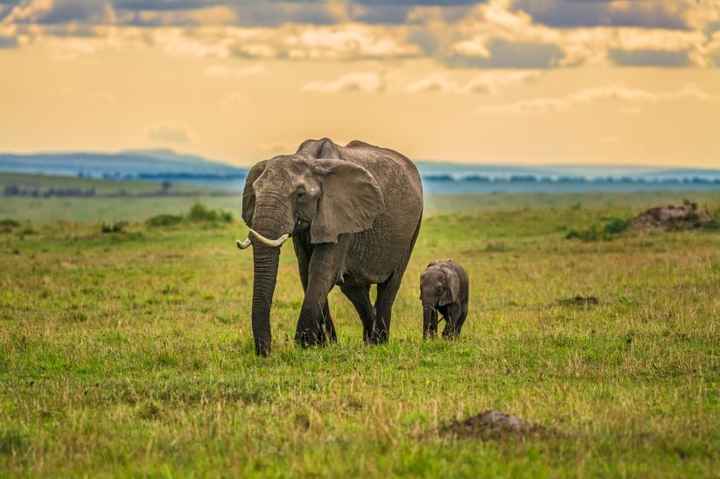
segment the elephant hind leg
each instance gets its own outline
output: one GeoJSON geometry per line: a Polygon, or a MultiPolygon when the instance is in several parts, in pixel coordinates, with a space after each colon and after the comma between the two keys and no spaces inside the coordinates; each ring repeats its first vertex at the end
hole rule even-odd
{"type": "Polygon", "coordinates": [[[366,343],[370,343],[375,319],[375,310],[370,300],[369,294],[370,286],[350,286],[345,284],[341,286],[341,290],[352,303],[361,319],[363,326],[363,338],[366,343]]]}
{"type": "Polygon", "coordinates": [[[461,313],[459,318],[456,323],[456,329],[455,327],[456,336],[460,336],[461,329],[467,317],[468,312],[467,307],[464,307],[461,313]]]}
{"type": "Polygon", "coordinates": [[[443,333],[443,337],[447,339],[453,339],[459,336],[460,330],[465,318],[460,308],[456,306],[450,306],[444,315],[446,320],[446,324],[443,333]]]}
{"type": "Polygon", "coordinates": [[[377,297],[375,305],[375,323],[371,340],[371,343],[378,344],[388,342],[392,312],[392,308],[401,284],[402,278],[406,269],[420,230],[422,214],[421,212],[416,228],[406,253],[398,266],[386,281],[377,285],[377,297]]]}
{"type": "Polygon", "coordinates": [[[402,271],[395,271],[388,280],[378,285],[377,299],[375,305],[375,322],[370,342],[374,344],[380,344],[388,341],[392,312],[392,307],[398,292],[404,270],[402,271]]]}

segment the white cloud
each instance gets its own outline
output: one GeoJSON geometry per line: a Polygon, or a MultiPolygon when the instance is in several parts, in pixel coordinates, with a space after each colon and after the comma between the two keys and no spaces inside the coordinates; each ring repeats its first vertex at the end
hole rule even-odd
{"type": "Polygon", "coordinates": [[[694,84],[689,84],[678,90],[655,93],[645,90],[616,85],[589,88],[581,90],[562,97],[543,97],[523,100],[507,104],[484,106],[480,108],[478,112],[489,113],[524,114],[542,114],[564,112],[583,105],[612,102],[619,103],[624,113],[638,113],[641,105],[681,100],[692,100],[705,102],[717,99],[694,84]]]}
{"type": "Polygon", "coordinates": [[[504,88],[533,81],[541,75],[541,71],[531,70],[525,71],[497,71],[480,74],[469,81],[463,84],[448,79],[442,74],[436,74],[408,85],[406,90],[409,93],[440,92],[445,93],[466,94],[470,93],[487,94],[497,94],[504,88]]]}
{"type": "Polygon", "coordinates": [[[163,125],[158,125],[150,127],[146,130],[147,137],[154,142],[166,144],[170,143],[173,144],[184,144],[191,143],[191,136],[187,128],[177,125],[171,125],[165,124],[163,125]]]}
{"type": "Polygon", "coordinates": [[[342,59],[365,58],[394,58],[412,56],[419,54],[419,49],[415,46],[406,42],[400,30],[396,29],[380,27],[372,27],[354,24],[332,27],[315,27],[305,28],[287,36],[282,43],[286,44],[288,57],[295,59],[342,59]]]}
{"type": "Polygon", "coordinates": [[[303,91],[323,93],[334,93],[355,91],[369,93],[375,93],[382,92],[385,88],[385,81],[382,74],[375,72],[358,72],[346,74],[334,80],[328,81],[315,81],[307,83],[303,88],[303,91]]]}
{"type": "Polygon", "coordinates": [[[207,77],[220,79],[235,80],[243,79],[249,77],[259,75],[266,72],[266,68],[263,64],[257,63],[252,64],[252,65],[241,67],[222,65],[212,65],[206,68],[204,72],[207,77]]]}

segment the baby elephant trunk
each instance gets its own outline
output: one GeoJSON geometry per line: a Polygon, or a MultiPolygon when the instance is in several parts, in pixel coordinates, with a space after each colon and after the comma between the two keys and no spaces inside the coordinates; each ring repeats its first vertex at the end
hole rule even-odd
{"type": "Polygon", "coordinates": [[[429,305],[423,305],[423,338],[427,339],[435,336],[437,329],[437,311],[433,306],[429,305]]]}

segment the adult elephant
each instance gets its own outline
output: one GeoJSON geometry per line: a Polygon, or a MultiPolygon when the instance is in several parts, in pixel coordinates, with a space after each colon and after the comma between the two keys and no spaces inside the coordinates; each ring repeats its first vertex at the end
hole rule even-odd
{"type": "Polygon", "coordinates": [[[242,215],[250,230],[247,240],[236,242],[241,249],[253,246],[254,260],[254,277],[252,311],[252,327],[257,355],[268,355],[271,350],[270,310],[277,278],[280,245],[292,236],[305,295],[297,325],[295,339],[301,346],[320,345],[337,340],[327,301],[328,292],[337,284],[354,305],[363,323],[365,343],[385,343],[389,335],[392,307],[419,231],[423,207],[422,185],[417,169],[410,160],[398,152],[354,140],[343,147],[325,139],[304,141],[294,155],[282,155],[258,163],[249,171],[244,190],[242,215]],[[375,306],[370,301],[369,290],[372,284],[378,284],[375,306]]]}

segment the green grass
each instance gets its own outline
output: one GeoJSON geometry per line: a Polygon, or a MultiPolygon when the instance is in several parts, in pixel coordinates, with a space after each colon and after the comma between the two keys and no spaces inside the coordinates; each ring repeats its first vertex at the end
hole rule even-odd
{"type": "MultiPolygon", "coordinates": [[[[139,203],[133,216],[118,207],[107,220],[134,220],[122,233],[101,234],[100,217],[92,222],[56,222],[49,219],[64,199],[42,200],[34,217],[45,219],[27,223],[22,210],[1,217],[21,218],[21,225],[0,234],[0,476],[297,477],[718,477],[720,463],[720,236],[717,232],[622,234],[610,241],[583,242],[564,239],[567,231],[626,217],[656,203],[661,194],[578,196],[507,195],[494,207],[483,203],[498,195],[478,195],[465,201],[466,212],[449,213],[437,207],[425,222],[395,306],[390,344],[376,348],[362,345],[360,323],[350,303],[336,290],[330,299],[340,343],[321,349],[299,350],[292,341],[302,293],[291,246],[284,247],[272,316],[274,351],[270,359],[255,358],[249,322],[252,283],[251,252],[238,252],[233,241],[247,233],[243,224],[184,223],[166,228],[149,228],[141,222],[158,211],[139,203]],[[471,277],[471,311],[459,342],[421,342],[422,316],[418,296],[418,277],[429,260],[449,257],[461,262],[471,277]],[[455,440],[436,434],[438,425],[491,408],[504,411],[561,432],[560,436],[503,441],[455,440]],[[598,297],[598,306],[561,305],[561,300],[577,295],[598,297]]],[[[166,213],[185,214],[190,207],[176,202],[166,213]]],[[[720,197],[707,194],[701,200],[717,210],[720,197]]],[[[66,213],[87,218],[87,209],[66,213]]]]}

